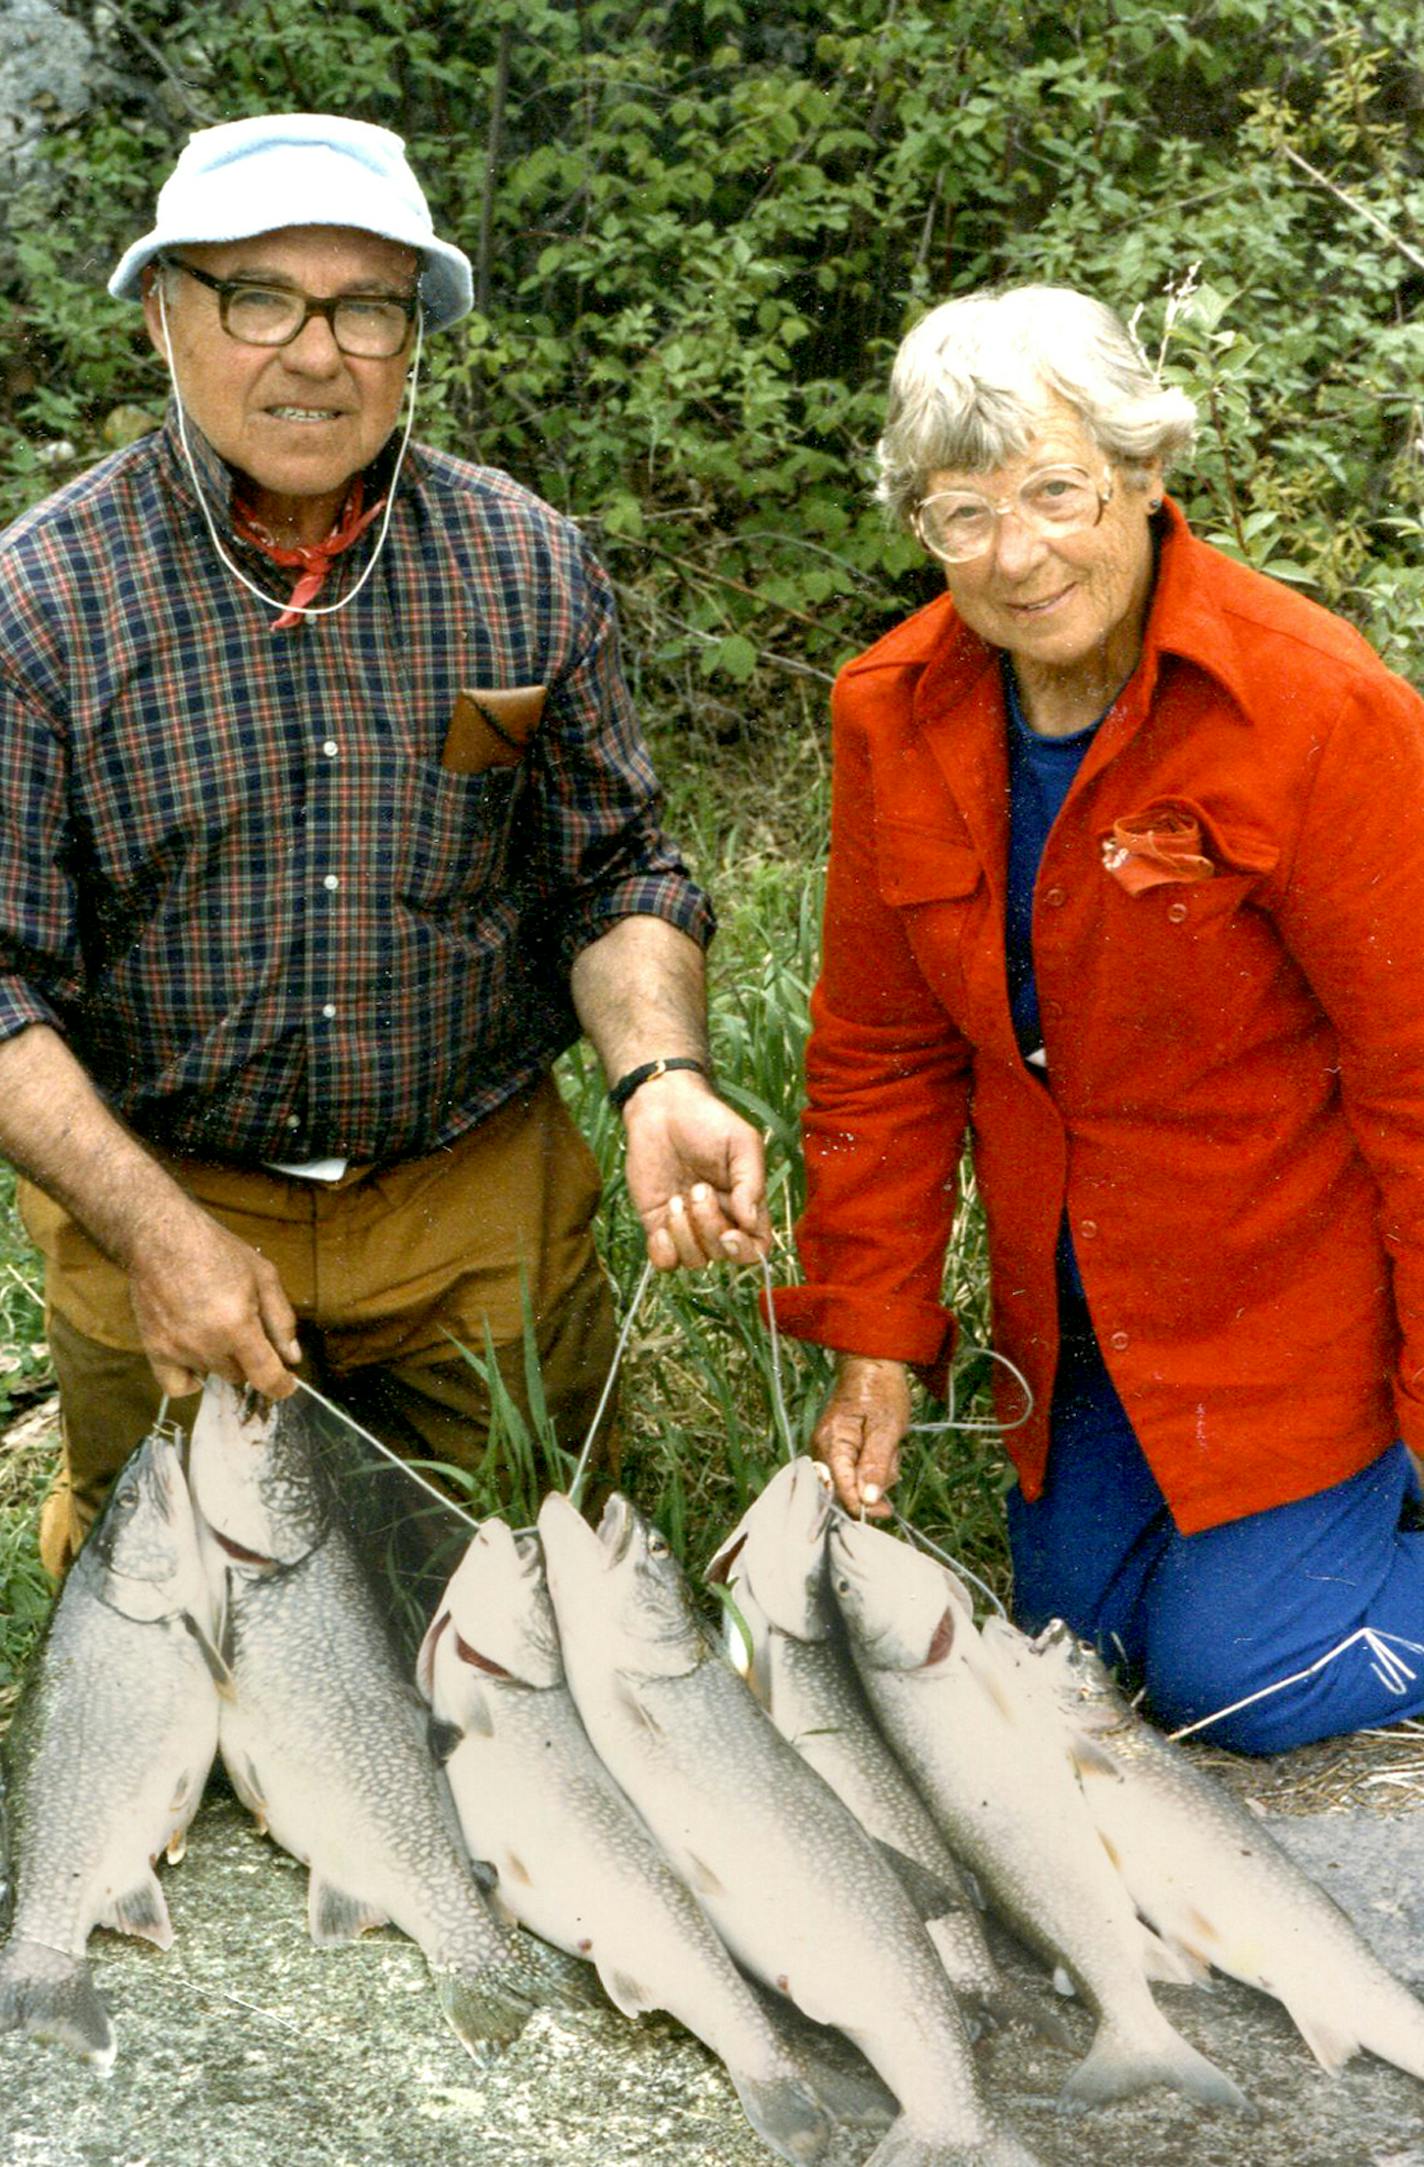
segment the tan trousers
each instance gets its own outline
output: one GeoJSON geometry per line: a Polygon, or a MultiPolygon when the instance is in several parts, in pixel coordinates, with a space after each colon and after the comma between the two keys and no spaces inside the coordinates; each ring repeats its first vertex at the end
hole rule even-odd
{"type": "MultiPolygon", "coordinates": [[[[334,1185],[155,1153],[206,1210],[274,1262],[298,1316],[307,1375],[382,1440],[413,1456],[474,1470],[483,1462],[490,1435],[489,1393],[459,1348],[483,1355],[487,1328],[500,1375],[519,1413],[530,1419],[523,1340],[524,1290],[532,1311],[545,1400],[565,1449],[580,1447],[613,1357],[612,1302],[590,1233],[599,1195],[598,1172],[551,1079],[505,1108],[446,1151],[396,1167],[350,1170],[334,1185]]],[[[161,1399],[131,1315],[126,1278],[49,1196],[22,1182],[18,1200],[26,1228],[44,1257],[47,1327],[61,1395],[62,1465],[41,1517],[40,1553],[49,1572],[63,1573],[93,1522],[114,1476],[156,1417],[161,1399]]],[[[197,1399],[171,1404],[172,1419],[190,1424],[197,1399]]]]}

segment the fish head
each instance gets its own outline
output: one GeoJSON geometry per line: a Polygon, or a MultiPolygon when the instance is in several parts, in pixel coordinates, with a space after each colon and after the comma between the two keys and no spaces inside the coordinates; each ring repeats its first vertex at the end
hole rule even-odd
{"type": "Polygon", "coordinates": [[[499,1517],[490,1517],[475,1532],[436,1609],[432,1635],[443,1626],[442,1654],[469,1667],[494,1688],[546,1690],[563,1683],[563,1660],[538,1537],[530,1532],[516,1533],[499,1517]]]}
{"type": "Polygon", "coordinates": [[[573,1634],[598,1633],[612,1667],[642,1676],[680,1676],[697,1667],[709,1655],[709,1641],[694,1611],[686,1578],[666,1539],[618,1492],[609,1498],[597,1531],[591,1529],[567,1497],[555,1492],[545,1497],[538,1518],[552,1599],[566,1650],[573,1634]]]}
{"type": "Polygon", "coordinates": [[[211,1375],[206,1381],[190,1444],[189,1481],[199,1517],[231,1569],[259,1576],[296,1563],[320,1545],[330,1525],[331,1503],[315,1409],[301,1392],[273,1403],[211,1375]]]}
{"type": "Polygon", "coordinates": [[[193,1511],[178,1452],[171,1438],[155,1430],[137,1447],[123,1467],[86,1548],[99,1575],[100,1600],[134,1621],[153,1621],[190,1608],[195,1601],[206,1608],[193,1511]]]}
{"type": "Polygon", "coordinates": [[[1047,1676],[1057,1699],[1065,1708],[1109,1714],[1115,1719],[1126,1711],[1126,1701],[1107,1663],[1092,1644],[1079,1638],[1065,1621],[1055,1618],[1028,1644],[1047,1676]]]}
{"type": "Polygon", "coordinates": [[[827,1590],[826,1539],[832,1512],[831,1479],[823,1464],[803,1455],[778,1469],[711,1560],[705,1576],[711,1584],[729,1586],[741,1601],[743,1589],[759,1614],[776,1630],[803,1642],[823,1640],[832,1628],[833,1612],[827,1590]]]}
{"type": "Polygon", "coordinates": [[[953,1574],[910,1544],[885,1533],[867,1522],[836,1514],[829,1537],[830,1589],[860,1659],[875,1669],[914,1672],[937,1670],[975,1636],[972,1609],[962,1585],[953,1574]]]}

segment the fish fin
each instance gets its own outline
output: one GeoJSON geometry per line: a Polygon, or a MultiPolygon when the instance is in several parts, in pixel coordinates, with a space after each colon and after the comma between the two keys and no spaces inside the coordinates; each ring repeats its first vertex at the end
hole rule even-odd
{"type": "Polygon", "coordinates": [[[1256,2111],[1235,2083],[1161,2018],[1156,2038],[1149,2043],[1130,2035],[1105,2016],[1087,2055],[1065,2082],[1060,2095],[1065,2102],[1091,2104],[1127,2097],[1159,2084],[1167,2085],[1204,2105],[1223,2107],[1252,2116],[1256,2111]]]}
{"type": "Polygon", "coordinates": [[[451,1622],[451,1614],[447,1608],[438,1610],[424,1636],[417,1656],[415,1675],[418,1690],[427,1704],[434,1704],[434,1665],[436,1644],[451,1622]]]}
{"type": "Polygon", "coordinates": [[[1292,2021],[1317,2061],[1332,2076],[1338,2076],[1363,2043],[1356,2030],[1322,2017],[1317,2011],[1299,2006],[1282,1997],[1292,2021]]]}
{"type": "Polygon", "coordinates": [[[365,1932],[390,1924],[388,1914],[376,1906],[336,1888],[313,1869],[308,1878],[308,1911],[310,1938],[317,1947],[344,1946],[365,1932]]]}
{"type": "Polygon", "coordinates": [[[875,1839],[875,1847],[909,1897],[921,1921],[926,1923],[965,1909],[962,1895],[939,1875],[883,1840],[875,1839]]]}
{"type": "Polygon", "coordinates": [[[536,1997],[536,1978],[520,1952],[509,1960],[496,1961],[472,1973],[441,1966],[431,1966],[441,2007],[449,2024],[473,2058],[484,2063],[517,2038],[531,2014],[536,1997]]]}
{"type": "Polygon", "coordinates": [[[36,2039],[54,2042],[93,2065],[102,2076],[110,2074],[116,2053],[116,2040],[107,2009],[94,1984],[88,1961],[23,1938],[10,1941],[0,1953],[0,2032],[17,2029],[36,2039]]]}
{"type": "Polygon", "coordinates": [[[1051,1981],[1054,1992],[1062,1998],[1075,1998],[1077,1994],[1077,1986],[1067,1968],[1060,1964],[1054,1967],[1051,1981]]]}
{"type": "Polygon", "coordinates": [[[138,1881],[98,1915],[98,1924],[148,1941],[164,1951],[172,1945],[174,1934],[163,1892],[151,1867],[138,1881]]]}
{"type": "Polygon", "coordinates": [[[465,1737],[465,1732],[455,1723],[432,1713],[427,1724],[427,1740],[432,1756],[439,1766],[443,1766],[449,1761],[465,1737]]]}
{"type": "Polygon", "coordinates": [[[535,1988],[541,1999],[554,2001],[572,2007],[586,2007],[599,2003],[600,1997],[596,1974],[587,1962],[535,1936],[528,1936],[525,1941],[526,1955],[534,1978],[535,1988]]]}
{"type": "Polygon", "coordinates": [[[253,1816],[259,1833],[265,1836],[268,1832],[267,1805],[256,1770],[248,1756],[231,1751],[225,1745],[222,1750],[222,1760],[237,1797],[253,1816]]]}
{"type": "Polygon", "coordinates": [[[467,1675],[466,1682],[468,1690],[464,1705],[467,1718],[465,1734],[488,1738],[495,1736],[495,1727],[493,1714],[486,1695],[471,1684],[467,1675]]]}
{"type": "Polygon", "coordinates": [[[1208,1977],[1208,1969],[1197,1954],[1178,1941],[1165,1939],[1143,1921],[1141,1925],[1141,1953],[1147,1978],[1163,1983],[1182,1985],[1204,1985],[1208,1977]]]}
{"type": "Polygon", "coordinates": [[[527,1867],[521,1858],[511,1850],[506,1850],[505,1866],[500,1871],[501,1880],[507,1874],[510,1879],[527,1887],[533,1887],[533,1879],[527,1867]]]}
{"type": "Polygon", "coordinates": [[[615,1966],[605,1967],[595,1959],[596,1969],[604,1991],[615,2007],[628,2019],[634,2020],[661,2007],[661,2003],[628,1972],[615,1966]]]}
{"type": "Polygon", "coordinates": [[[696,1854],[689,1852],[684,1854],[687,1868],[687,1879],[689,1887],[699,1896],[714,1896],[726,1894],[725,1887],[720,1878],[712,1868],[696,1854]]]}
{"type": "Polygon", "coordinates": [[[1069,1757],[1079,1777],[1101,1776],[1119,1783],[1123,1781],[1123,1770],[1108,1751],[1083,1732],[1075,1729],[1069,1736],[1069,1757]]]}
{"type": "Polygon", "coordinates": [[[796,2167],[819,2160],[826,2151],[833,2133],[823,2106],[808,2084],[792,2076],[761,2080],[729,2066],[728,2072],[748,2121],[762,2139],[776,2154],[796,2167]]]}
{"type": "Polygon", "coordinates": [[[665,1735],[662,1725],[629,1681],[621,1676],[616,1681],[616,1696],[626,1712],[654,1739],[661,1741],[665,1735]]]}
{"type": "Polygon", "coordinates": [[[184,1611],[180,1622],[195,1644],[213,1681],[219,1696],[230,1703],[236,1700],[236,1688],[230,1664],[209,1632],[190,1612],[184,1611]]]}

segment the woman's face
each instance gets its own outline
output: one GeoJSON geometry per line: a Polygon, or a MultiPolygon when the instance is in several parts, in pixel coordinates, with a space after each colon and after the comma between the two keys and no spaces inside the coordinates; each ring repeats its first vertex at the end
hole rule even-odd
{"type": "Polygon", "coordinates": [[[1069,672],[1096,657],[1119,663],[1125,677],[1135,662],[1153,575],[1149,498],[1160,494],[1160,467],[1149,468],[1149,486],[1129,487],[1121,468],[1111,466],[1077,414],[1064,403],[1045,402],[1040,425],[1023,455],[988,473],[938,469],[928,477],[925,496],[948,490],[974,490],[996,504],[1015,498],[1023,483],[1041,467],[1080,466],[1096,481],[1111,482],[1111,495],[1096,526],[1049,539],[1027,527],[1014,507],[993,521],[993,537],[981,556],[943,568],[957,613],[980,637],[1041,673],[1069,672]]]}

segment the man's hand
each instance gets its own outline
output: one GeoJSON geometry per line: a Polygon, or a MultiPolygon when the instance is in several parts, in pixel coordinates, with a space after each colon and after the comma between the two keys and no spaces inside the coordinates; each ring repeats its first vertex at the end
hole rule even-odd
{"type": "Polygon", "coordinates": [[[899,1478],[899,1444],[909,1426],[911,1410],[907,1364],[893,1360],[842,1355],[838,1360],[837,1375],[811,1440],[812,1452],[830,1468],[839,1502],[849,1514],[885,1518],[891,1509],[883,1494],[899,1478]]]}
{"type": "Polygon", "coordinates": [[[647,1081],[630,1097],[624,1110],[627,1145],[625,1173],[629,1193],[644,1226],[649,1258],[658,1270],[697,1269],[716,1259],[745,1264],[769,1253],[772,1232],[765,1202],[765,1156],[759,1133],[715,1094],[705,1080],[688,1071],[675,1071],[647,1081]]]}
{"type": "Polygon", "coordinates": [[[235,1385],[249,1385],[268,1399],[282,1399],[296,1388],[291,1366],[301,1359],[295,1316],[274,1265],[186,1198],[143,1231],[129,1263],[129,1297],[147,1356],[162,1391],[174,1398],[199,1390],[207,1373],[216,1373],[235,1385]]]}

